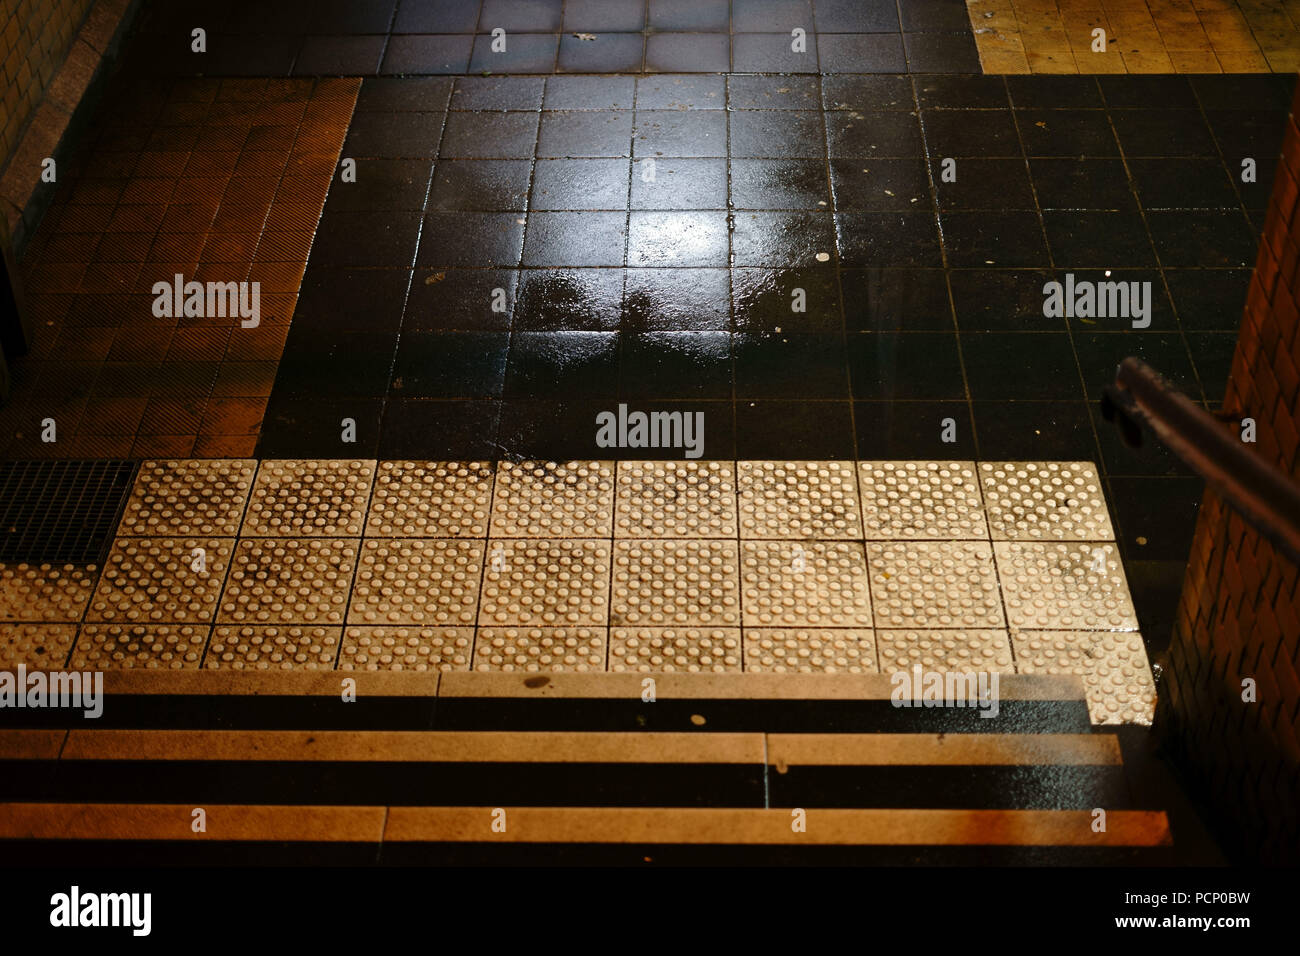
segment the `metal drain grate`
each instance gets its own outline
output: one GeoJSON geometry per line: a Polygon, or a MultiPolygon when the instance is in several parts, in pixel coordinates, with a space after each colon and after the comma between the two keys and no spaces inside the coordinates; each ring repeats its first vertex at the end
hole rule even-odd
{"type": "Polygon", "coordinates": [[[120,460],[68,461],[0,461],[0,563],[101,564],[133,484],[136,462],[120,460]]]}

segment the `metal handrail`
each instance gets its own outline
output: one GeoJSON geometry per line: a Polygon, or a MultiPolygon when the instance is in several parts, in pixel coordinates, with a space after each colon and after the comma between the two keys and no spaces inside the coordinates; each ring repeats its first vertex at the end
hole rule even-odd
{"type": "Polygon", "coordinates": [[[1123,360],[1117,370],[1115,383],[1104,388],[1101,411],[1106,420],[1117,424],[1126,443],[1134,447],[1141,445],[1143,426],[1209,484],[1253,528],[1296,563],[1300,565],[1300,488],[1286,475],[1252,451],[1217,420],[1193,402],[1147,364],[1132,356],[1123,360]]]}

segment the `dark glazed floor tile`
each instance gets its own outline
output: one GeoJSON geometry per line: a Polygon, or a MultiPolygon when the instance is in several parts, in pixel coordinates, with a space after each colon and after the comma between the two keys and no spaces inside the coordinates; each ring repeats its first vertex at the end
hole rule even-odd
{"type": "Polygon", "coordinates": [[[649,0],[648,11],[648,28],[654,31],[709,32],[728,32],[730,21],[730,0],[649,0]]]}
{"type": "Polygon", "coordinates": [[[915,459],[944,460],[977,458],[969,405],[965,402],[855,401],[853,407],[857,441],[857,456],[865,460],[915,459]]]}
{"type": "Polygon", "coordinates": [[[741,110],[730,112],[730,155],[734,158],[781,158],[785,157],[820,158],[825,154],[821,115],[815,111],[741,110]]]}
{"type": "Polygon", "coordinates": [[[646,72],[679,73],[726,73],[730,68],[730,38],[727,34],[689,33],[665,33],[650,34],[646,39],[645,66],[646,72]]]}
{"type": "Polygon", "coordinates": [[[931,76],[917,74],[912,78],[921,109],[1008,109],[1010,105],[1003,77],[997,76],[940,74],[931,76]]]}
{"type": "Polygon", "coordinates": [[[627,157],[631,151],[632,126],[633,114],[626,110],[547,112],[542,114],[541,128],[537,146],[537,157],[627,157]]]}
{"type": "Polygon", "coordinates": [[[445,460],[492,459],[500,452],[495,440],[501,405],[491,401],[429,401],[395,399],[389,401],[384,409],[382,433],[378,448],[378,457],[387,459],[445,460]]]}
{"type": "Polygon", "coordinates": [[[624,262],[624,250],[627,233],[626,214],[609,212],[539,212],[529,215],[522,262],[527,267],[582,267],[621,266],[624,262]]]}
{"type": "Polygon", "coordinates": [[[516,332],[511,341],[505,396],[511,399],[546,399],[559,400],[596,398],[611,399],[617,394],[619,338],[617,333],[589,332],[516,332]]]}
{"type": "Polygon", "coordinates": [[[735,393],[737,399],[847,399],[849,395],[845,347],[841,334],[801,333],[774,333],[738,333],[732,342],[735,359],[735,393]]]}
{"type": "Polygon", "coordinates": [[[456,35],[394,35],[389,38],[380,70],[385,76],[410,75],[455,75],[464,73],[468,68],[474,37],[468,34],[456,35]]]}
{"type": "Polygon", "coordinates": [[[374,112],[354,115],[341,154],[351,158],[397,159],[401,158],[432,159],[439,154],[439,141],[445,116],[443,112],[423,113],[401,112],[374,112]]]}
{"type": "Polygon", "coordinates": [[[909,70],[918,73],[945,73],[964,74],[977,73],[981,68],[978,51],[972,35],[959,33],[923,33],[905,32],[903,36],[909,70]]]}
{"type": "Polygon", "coordinates": [[[410,269],[331,269],[313,266],[305,274],[293,315],[293,327],[322,330],[352,329],[389,330],[395,332],[399,328],[411,277],[410,269]]]}
{"type": "Polygon", "coordinates": [[[1166,269],[1164,273],[1180,323],[1185,330],[1222,331],[1234,331],[1239,329],[1252,273],[1247,270],[1166,269]]]}
{"type": "Polygon", "coordinates": [[[832,269],[807,269],[803,270],[738,268],[731,271],[736,330],[740,332],[835,332],[843,328],[838,285],[832,269]]]}
{"type": "Polygon", "coordinates": [[[1087,210],[1048,210],[1043,213],[1043,221],[1055,264],[1064,269],[1138,267],[1152,266],[1155,262],[1143,220],[1139,215],[1131,213],[1087,210]]]}
{"type": "Polygon", "coordinates": [[[1282,86],[1278,84],[1276,76],[1267,74],[1243,74],[1239,75],[1219,75],[1191,76],[1190,82],[1199,103],[1205,111],[1267,109],[1285,111],[1290,106],[1290,97],[1282,86]]]}
{"type": "Polygon", "coordinates": [[[1199,386],[1183,337],[1177,333],[1135,332],[1131,334],[1107,333],[1075,334],[1074,341],[1088,399],[1099,400],[1103,388],[1114,381],[1115,372],[1121,361],[1130,356],[1137,357],[1155,369],[1178,389],[1199,402],[1201,398],[1199,386]]]}
{"type": "Polygon", "coordinates": [[[928,152],[932,159],[939,157],[1018,157],[1022,155],[1019,137],[1010,110],[984,111],[974,114],[968,111],[938,110],[923,110],[922,117],[928,152]]]}
{"type": "Polygon", "coordinates": [[[501,111],[535,111],[542,108],[546,79],[542,77],[507,76],[464,76],[456,79],[449,109],[460,111],[494,110],[501,111]]]}
{"type": "Polygon", "coordinates": [[[1082,401],[977,402],[972,402],[980,458],[988,460],[1023,460],[1056,461],[1067,460],[1100,461],[1087,404],[1082,401]]]}
{"type": "Polygon", "coordinates": [[[721,210],[727,207],[727,163],[723,158],[703,159],[686,159],[665,158],[654,160],[641,159],[635,163],[631,180],[631,209],[680,209],[721,210]]]}
{"type": "Polygon", "coordinates": [[[735,452],[739,459],[850,459],[855,456],[852,405],[846,401],[737,401],[735,405],[735,452]]]}
{"type": "Polygon", "coordinates": [[[929,32],[968,33],[970,29],[970,21],[964,0],[898,0],[901,28],[904,32],[929,32]]]}
{"type": "Polygon", "coordinates": [[[814,27],[811,0],[732,0],[731,28],[735,33],[764,31],[789,33],[796,28],[802,28],[812,34],[814,27]]]}
{"type": "Polygon", "coordinates": [[[1128,556],[1145,561],[1187,561],[1196,525],[1196,518],[1205,488],[1205,482],[1199,477],[1111,477],[1108,481],[1108,499],[1118,524],[1117,535],[1128,556]]]}
{"type": "MultiPolygon", "coordinates": [[[[596,445],[597,415],[617,412],[617,400],[572,399],[564,400],[506,402],[502,408],[500,434],[501,454],[512,459],[543,458],[563,460],[582,459],[683,459],[687,453],[685,448],[607,448],[596,445]]],[[[658,402],[631,405],[631,410],[691,415],[703,432],[697,448],[703,458],[734,459],[735,451],[732,405],[728,402],[658,402]]]]}
{"type": "Polygon", "coordinates": [[[1088,405],[1096,431],[1106,472],[1111,476],[1188,476],[1193,473],[1170,451],[1149,433],[1143,432],[1141,444],[1137,449],[1125,444],[1116,425],[1105,421],[1100,412],[1099,393],[1095,391],[1089,397],[1088,405]]]}
{"type": "Polygon", "coordinates": [[[556,70],[566,73],[637,73],[642,69],[644,49],[644,36],[638,33],[603,33],[590,38],[567,34],[561,36],[556,70]]]}
{"type": "Polygon", "coordinates": [[[1237,342],[1237,334],[1233,332],[1188,332],[1186,338],[1207,404],[1211,408],[1221,407],[1230,375],[1237,342]]]}
{"type": "Polygon", "coordinates": [[[731,399],[732,393],[731,335],[725,332],[631,332],[621,336],[620,378],[620,396],[627,399],[668,399],[672,400],[731,399]]]}
{"type": "Polygon", "coordinates": [[[821,84],[824,109],[833,111],[896,110],[913,111],[916,107],[914,94],[910,77],[906,75],[841,75],[822,76],[821,84]]]}
{"type": "Polygon", "coordinates": [[[868,267],[943,268],[935,217],[931,212],[845,212],[835,216],[841,262],[845,267],[868,267]]]}
{"type": "Polygon", "coordinates": [[[627,260],[630,267],[722,267],[728,264],[729,246],[726,214],[721,212],[680,211],[667,212],[635,211],[630,214],[627,260]]]}
{"type": "Polygon", "coordinates": [[[829,212],[764,212],[738,211],[733,217],[734,227],[731,244],[733,264],[737,266],[813,266],[820,261],[829,268],[836,256],[836,244],[833,218],[829,212]]]}
{"type": "Polygon", "coordinates": [[[726,105],[726,86],[723,76],[688,75],[653,75],[641,76],[636,79],[637,92],[636,106],[637,110],[723,110],[726,105]]]}
{"type": "Polygon", "coordinates": [[[1135,206],[1133,193],[1123,161],[1116,159],[1035,158],[1028,161],[1039,203],[1043,209],[1111,209],[1131,212],[1135,206]]]}
{"type": "Polygon", "coordinates": [[[505,365],[510,338],[507,332],[473,332],[459,331],[417,332],[411,331],[403,334],[398,345],[390,391],[394,398],[476,399],[500,397],[505,373],[505,365]]]}
{"type": "Polygon", "coordinates": [[[968,158],[957,160],[954,168],[956,175],[955,181],[944,182],[941,168],[935,178],[935,186],[939,208],[943,210],[1034,210],[1035,200],[1023,158],[1005,159],[968,158]]]}
{"type": "Polygon", "coordinates": [[[432,188],[429,197],[429,208],[439,210],[466,209],[484,211],[509,210],[523,211],[528,205],[530,162],[523,160],[445,160],[438,163],[434,171],[432,188]]]}
{"type": "Polygon", "coordinates": [[[546,110],[596,110],[631,109],[634,104],[636,78],[630,76],[618,77],[566,76],[556,75],[547,78],[543,105],[546,110]]]}
{"type": "Polygon", "coordinates": [[[292,329],[280,361],[273,395],[303,398],[382,397],[387,390],[396,337],[388,332],[354,331],[325,332],[292,329]]]}
{"type": "Polygon", "coordinates": [[[853,333],[848,338],[849,363],[854,399],[859,400],[929,400],[962,399],[966,397],[956,333],[901,332],[897,333],[853,333]]]}
{"type": "MultiPolygon", "coordinates": [[[[830,196],[828,189],[825,163],[818,160],[797,159],[779,160],[758,160],[736,159],[731,162],[731,205],[737,209],[828,209],[830,196]]],[[[722,182],[725,190],[725,170],[722,182]]]]}
{"type": "Polygon", "coordinates": [[[526,217],[513,213],[469,212],[436,212],[426,215],[421,233],[417,265],[426,268],[456,268],[515,267],[520,263],[526,217]]]}
{"type": "Polygon", "coordinates": [[[509,33],[553,33],[561,31],[563,0],[532,0],[522,3],[517,0],[483,0],[478,25],[478,33],[488,33],[499,28],[509,33]]]}
{"type": "Polygon", "coordinates": [[[566,270],[523,270],[520,276],[517,306],[514,317],[514,327],[523,330],[612,330],[618,328],[621,318],[624,289],[623,272],[619,269],[570,269],[566,270]]]}
{"type": "Polygon", "coordinates": [[[1013,106],[1017,109],[1057,110],[1062,109],[1100,109],[1104,106],[1095,76],[1070,76],[1034,75],[1030,76],[1010,76],[1006,79],[1013,106]]]}
{"type": "Polygon", "coordinates": [[[376,74],[385,48],[387,37],[380,35],[364,36],[307,36],[294,64],[293,73],[298,76],[364,76],[376,74]]]}
{"type": "Polygon", "coordinates": [[[731,302],[729,275],[727,269],[627,269],[624,297],[624,328],[639,330],[728,330],[731,326],[730,308],[731,302]]]}
{"type": "Polygon", "coordinates": [[[628,208],[629,160],[622,158],[609,159],[539,159],[533,168],[533,181],[530,208],[536,210],[616,210],[628,208]]]}
{"type": "Polygon", "coordinates": [[[646,19],[646,5],[644,0],[566,0],[564,7],[563,26],[564,31],[583,32],[639,32],[644,28],[646,19]]]}
{"type": "Polygon", "coordinates": [[[960,338],[961,350],[971,396],[976,402],[995,400],[1080,400],[1082,396],[1074,354],[1068,334],[1060,333],[961,333],[960,338]]]}
{"type": "Polygon", "coordinates": [[[819,36],[819,66],[825,73],[866,73],[895,74],[905,72],[907,68],[907,61],[901,36],[895,32],[857,34],[823,34],[819,36]]]}
{"type": "Polygon", "coordinates": [[[829,154],[832,158],[847,157],[920,157],[925,154],[919,124],[916,116],[902,111],[851,112],[845,111],[833,111],[824,113],[829,154]]]}
{"type": "Polygon", "coordinates": [[[400,267],[409,265],[419,237],[420,215],[417,211],[387,212],[380,218],[369,212],[341,212],[330,212],[322,219],[313,244],[311,255],[313,264],[325,266],[351,266],[400,267]]]}
{"type": "Polygon", "coordinates": [[[1097,78],[1107,106],[1111,109],[1137,109],[1157,106],[1162,109],[1196,109],[1198,104],[1188,77],[1184,75],[1149,75],[1126,74],[1122,75],[1104,75],[1097,78]]]}
{"type": "Polygon", "coordinates": [[[475,269],[419,270],[411,287],[402,324],[403,330],[484,330],[509,328],[514,314],[517,274],[514,269],[475,269]]]}
{"type": "Polygon", "coordinates": [[[1222,164],[1217,157],[1196,159],[1130,159],[1129,164],[1136,186],[1138,198],[1144,208],[1229,208],[1237,206],[1238,198],[1222,164]]]}
{"type": "Polygon", "coordinates": [[[841,269],[840,278],[847,330],[881,332],[904,331],[952,331],[953,323],[946,282],[943,271],[922,269],[847,269],[841,269]]]}
{"type": "Polygon", "coordinates": [[[470,0],[401,0],[392,27],[393,33],[473,33],[477,27],[480,3],[470,0]]]}
{"type": "Polygon", "coordinates": [[[398,210],[423,211],[433,164],[428,160],[403,160],[359,159],[356,166],[356,178],[354,182],[334,181],[328,199],[330,212],[346,211],[369,212],[398,210]]]}
{"type": "Polygon", "coordinates": [[[896,0],[814,0],[816,24],[817,30],[822,33],[896,33],[900,31],[898,12],[896,0]]]}
{"type": "Polygon", "coordinates": [[[264,416],[256,453],[258,458],[366,458],[375,456],[379,447],[382,403],[379,399],[337,399],[322,395],[310,398],[273,397],[264,416]],[[344,441],[345,430],[353,435],[354,441],[344,441]]]}
{"type": "Polygon", "coordinates": [[[665,157],[699,158],[708,157],[725,157],[727,153],[727,125],[726,114],[720,111],[646,110],[638,107],[632,136],[634,153],[638,159],[665,157]]]}
{"type": "Polygon", "coordinates": [[[364,80],[357,99],[356,112],[438,112],[447,110],[452,86],[451,78],[437,77],[411,78],[373,77],[364,80]]]}
{"type": "Polygon", "coordinates": [[[1120,155],[1106,112],[1096,110],[1058,110],[1027,109],[1014,111],[1026,155],[1032,157],[1110,157],[1120,155]]]}
{"type": "Polygon", "coordinates": [[[956,268],[977,268],[983,266],[1022,268],[1046,267],[1049,263],[1037,214],[1025,211],[984,211],[980,212],[946,212],[941,215],[945,251],[950,265],[956,268]]]}
{"type": "Polygon", "coordinates": [[[732,74],[727,77],[727,106],[733,110],[771,109],[788,110],[817,110],[820,106],[820,95],[817,77],[780,75],[779,76],[732,74]]]}
{"type": "Polygon", "coordinates": [[[1198,110],[1137,109],[1115,111],[1110,115],[1126,157],[1176,157],[1216,155],[1215,141],[1198,110]]]}
{"type": "Polygon", "coordinates": [[[836,209],[906,210],[929,207],[930,202],[930,179],[923,160],[919,158],[891,159],[873,158],[869,159],[834,159],[830,162],[836,209]]]}
{"type": "Polygon", "coordinates": [[[553,72],[556,67],[559,37],[551,34],[532,34],[522,33],[508,34],[506,49],[497,53],[492,48],[493,38],[480,33],[475,39],[469,67],[470,73],[499,73],[532,74],[553,72]]]}
{"type": "Polygon", "coordinates": [[[449,112],[439,151],[439,159],[471,158],[526,159],[532,158],[538,139],[538,114],[529,112],[449,112]]]}
{"type": "Polygon", "coordinates": [[[1161,210],[1147,212],[1146,219],[1161,264],[1166,267],[1248,268],[1254,265],[1258,240],[1240,212],[1233,210],[1161,210]]]}
{"type": "MultiPolygon", "coordinates": [[[[815,34],[807,34],[797,49],[789,31],[782,33],[735,33],[732,37],[732,69],[738,72],[775,72],[795,74],[813,74],[818,72],[818,41],[815,34]]],[[[806,22],[811,25],[811,18],[806,22]]]]}
{"type": "Polygon", "coordinates": [[[1017,271],[982,269],[955,269],[948,273],[957,325],[961,331],[1064,331],[1064,318],[1047,318],[1043,316],[1044,286],[1052,279],[1049,271],[1017,271]]]}

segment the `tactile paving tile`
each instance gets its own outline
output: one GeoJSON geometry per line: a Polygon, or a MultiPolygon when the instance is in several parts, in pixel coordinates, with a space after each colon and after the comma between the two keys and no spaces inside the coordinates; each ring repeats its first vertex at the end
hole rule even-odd
{"type": "Polygon", "coordinates": [[[974,673],[979,672],[1015,673],[1009,636],[1006,630],[982,629],[935,630],[901,630],[879,629],[876,633],[882,673],[891,673],[919,666],[925,671],[974,673]]]}
{"type": "Polygon", "coordinates": [[[82,628],[69,665],[71,669],[105,670],[110,669],[198,669],[211,628],[207,625],[102,624],[86,624],[82,628]]]}
{"type": "Polygon", "coordinates": [[[529,537],[574,538],[611,536],[614,495],[614,467],[612,462],[575,461],[571,462],[503,462],[498,466],[491,523],[491,534],[495,537],[529,537]]]}
{"type": "Polygon", "coordinates": [[[523,627],[479,628],[475,642],[474,669],[478,671],[552,671],[601,672],[605,670],[606,648],[606,630],[602,627],[579,627],[523,627]]]}
{"type": "Polygon", "coordinates": [[[488,541],[478,621],[481,626],[502,625],[552,627],[606,624],[608,614],[610,547],[607,541],[562,539],[488,541]]]}
{"type": "Polygon", "coordinates": [[[965,628],[1004,627],[1005,623],[991,547],[987,542],[889,542],[867,544],[875,622],[877,628],[965,628]]]}
{"type": "Polygon", "coordinates": [[[346,627],[338,666],[339,670],[449,671],[469,669],[476,631],[471,627],[399,627],[346,627]]]}
{"type": "Polygon", "coordinates": [[[854,464],[846,461],[795,462],[768,461],[737,461],[737,484],[741,538],[778,538],[859,539],[863,537],[854,464]]]}
{"type": "Polygon", "coordinates": [[[379,463],[365,534],[388,537],[486,537],[492,497],[493,469],[488,462],[452,462],[389,461],[379,463]]]}
{"type": "Polygon", "coordinates": [[[359,537],[362,532],[376,462],[367,460],[273,460],[261,462],[241,534],[256,536],[290,536],[359,537]]]}
{"type": "Polygon", "coordinates": [[[996,540],[1112,540],[1114,535],[1100,481],[1094,465],[1087,462],[990,462],[979,465],[992,538],[996,540]]]}
{"type": "Polygon", "coordinates": [[[297,670],[332,670],[339,647],[341,629],[336,627],[262,626],[219,627],[213,630],[211,642],[203,663],[204,669],[297,670]]]}
{"type": "Polygon", "coordinates": [[[359,542],[345,539],[244,539],[239,542],[221,601],[217,620],[221,623],[258,623],[343,624],[359,542]]]}
{"type": "Polygon", "coordinates": [[[212,623],[234,545],[234,538],[127,538],[116,540],[105,565],[86,616],[87,621],[181,623],[212,623]]]}
{"type": "Polygon", "coordinates": [[[1085,543],[1081,544],[998,542],[994,545],[998,570],[1010,624],[1013,629],[1137,630],[1138,624],[1117,549],[1113,543],[1085,543]],[[1106,568],[1105,573],[1093,570],[1098,552],[1106,568]]]}
{"type": "Polygon", "coordinates": [[[615,537],[643,538],[735,538],[737,534],[736,496],[733,461],[624,461],[617,464],[617,497],[614,528],[615,537]]]}
{"type": "Polygon", "coordinates": [[[75,622],[80,620],[90,600],[98,573],[97,566],[0,564],[0,621],[51,622],[75,622]]]}
{"type": "Polygon", "coordinates": [[[1020,673],[1076,674],[1083,678],[1091,720],[1097,724],[1133,723],[1148,725],[1152,722],[1157,694],[1143,640],[1137,632],[1022,631],[1012,635],[1020,673]]]}
{"type": "Polygon", "coordinates": [[[475,623],[478,598],[483,568],[483,543],[478,541],[400,538],[396,539],[366,539],[363,543],[348,615],[348,624],[387,624],[471,626],[475,623]]]}
{"type": "Polygon", "coordinates": [[[871,627],[871,604],[863,546],[859,543],[813,542],[744,542],[742,546],[742,582],[743,622],[745,626],[822,626],[871,627]]]}
{"type": "Polygon", "coordinates": [[[977,473],[973,462],[905,461],[877,461],[859,463],[859,480],[865,536],[869,539],[984,539],[988,537],[977,473]]]}
{"type": "Polygon", "coordinates": [[[256,462],[248,460],[185,459],[146,461],[141,464],[134,488],[119,525],[118,535],[179,535],[234,536],[238,532],[256,470],[256,462]]]}
{"type": "Polygon", "coordinates": [[[641,628],[612,628],[610,635],[610,670],[616,672],[667,672],[718,673],[742,671],[742,646],[741,631],[737,628],[662,628],[645,627],[641,628]]]}
{"type": "Polygon", "coordinates": [[[617,541],[614,550],[611,621],[613,625],[643,626],[656,625],[737,626],[740,622],[737,544],[733,541],[617,541]]]}
{"type": "Polygon", "coordinates": [[[21,663],[30,669],[59,669],[63,667],[76,638],[77,629],[75,624],[0,624],[0,666],[11,668],[21,663]]]}
{"type": "Polygon", "coordinates": [[[877,673],[876,648],[871,630],[863,629],[807,628],[803,629],[764,628],[744,630],[744,671],[760,673],[877,673]]]}

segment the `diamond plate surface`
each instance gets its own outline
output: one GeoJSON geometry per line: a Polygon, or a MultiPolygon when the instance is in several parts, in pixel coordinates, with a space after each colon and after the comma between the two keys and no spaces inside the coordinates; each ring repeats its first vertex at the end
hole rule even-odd
{"type": "Polygon", "coordinates": [[[706,627],[662,628],[643,627],[639,628],[612,628],[610,635],[610,670],[616,672],[675,672],[708,673],[742,672],[742,647],[741,632],[738,628],[706,627]]]}
{"type": "Polygon", "coordinates": [[[366,529],[366,534],[391,537],[486,537],[490,512],[493,480],[492,465],[486,462],[448,462],[391,461],[379,463],[366,529]]]}
{"type": "Polygon", "coordinates": [[[1117,549],[1113,543],[1078,544],[998,542],[994,545],[1003,594],[1011,626],[1018,629],[1137,630],[1138,624],[1117,549]],[[1099,556],[1106,569],[1103,573],[1092,569],[1099,556]]]}
{"type": "Polygon", "coordinates": [[[1148,725],[1152,722],[1156,700],[1155,685],[1142,637],[1136,632],[1024,631],[1012,635],[1020,673],[1075,674],[1083,678],[1091,720],[1097,724],[1134,723],[1148,725]]]}
{"type": "Polygon", "coordinates": [[[809,462],[737,461],[737,485],[741,538],[801,538],[852,539],[863,537],[856,478],[853,462],[833,461],[809,462]]]}
{"type": "Polygon", "coordinates": [[[96,566],[0,564],[0,621],[53,622],[75,622],[80,620],[90,600],[98,572],[96,566]]]}
{"type": "Polygon", "coordinates": [[[614,529],[615,537],[642,538],[735,538],[737,534],[736,494],[733,461],[625,461],[617,463],[617,498],[614,529]]]}
{"type": "Polygon", "coordinates": [[[605,669],[606,647],[606,633],[604,627],[486,627],[478,629],[474,657],[474,670],[481,671],[549,671],[600,672],[605,669]]]}
{"type": "Polygon", "coordinates": [[[744,671],[759,673],[877,673],[877,653],[872,631],[865,629],[791,628],[746,629],[744,636],[744,671]]]}
{"type": "Polygon", "coordinates": [[[572,462],[502,462],[498,468],[491,523],[491,535],[499,537],[579,538],[611,536],[614,495],[614,467],[612,462],[576,461],[572,462]]]}
{"type": "Polygon", "coordinates": [[[881,629],[876,631],[882,672],[890,673],[919,666],[926,671],[973,673],[978,672],[1015,673],[1009,635],[1006,630],[984,629],[934,630],[903,630],[881,629]]]}
{"type": "Polygon", "coordinates": [[[128,538],[116,539],[106,562],[85,619],[91,621],[176,623],[212,623],[234,545],[234,538],[128,538]]]}
{"type": "Polygon", "coordinates": [[[986,542],[889,542],[867,544],[867,552],[871,575],[872,600],[876,627],[966,628],[1003,627],[1005,623],[991,547],[986,542]]]}
{"type": "Polygon", "coordinates": [[[610,547],[607,541],[564,539],[494,540],[488,543],[478,621],[481,626],[500,625],[551,627],[606,624],[608,615],[610,547]]]}
{"type": "Polygon", "coordinates": [[[221,623],[260,623],[343,624],[359,542],[344,539],[245,539],[239,542],[221,601],[217,620],[221,623]]]}
{"type": "Polygon", "coordinates": [[[903,461],[862,462],[858,468],[865,536],[869,539],[979,539],[988,537],[977,473],[973,462],[903,461]]]}
{"type": "Polygon", "coordinates": [[[203,665],[205,669],[260,670],[313,670],[332,669],[339,647],[341,629],[336,627],[302,626],[259,626],[215,627],[203,665]]]}
{"type": "Polygon", "coordinates": [[[871,627],[871,605],[864,554],[861,543],[806,542],[792,543],[744,542],[742,546],[742,578],[743,622],[745,626],[820,626],[871,627]]]}
{"type": "Polygon", "coordinates": [[[30,669],[59,669],[64,666],[76,637],[77,627],[73,624],[0,624],[0,666],[11,668],[22,662],[30,669]]]}
{"type": "Polygon", "coordinates": [[[87,624],[82,627],[69,665],[71,669],[107,670],[112,669],[198,669],[210,629],[209,625],[87,624]]]}
{"type": "Polygon", "coordinates": [[[439,539],[366,539],[363,543],[348,615],[348,624],[387,624],[471,626],[475,623],[484,552],[482,542],[439,539]]]}
{"type": "Polygon", "coordinates": [[[312,536],[335,537],[361,536],[371,485],[375,470],[375,462],[366,460],[276,460],[262,461],[243,525],[242,534],[260,536],[312,536]]]}
{"type": "Polygon", "coordinates": [[[471,627],[399,627],[349,627],[345,629],[338,670],[448,671],[469,669],[476,631],[471,627]]]}
{"type": "Polygon", "coordinates": [[[738,574],[738,550],[735,541],[688,541],[617,542],[614,549],[611,624],[634,626],[657,625],[737,626],[740,622],[738,574]]]}
{"type": "Polygon", "coordinates": [[[1112,540],[1114,535],[1100,481],[1094,465],[1087,462],[992,462],[980,464],[980,475],[984,490],[992,539],[997,540],[1112,540]]]}

